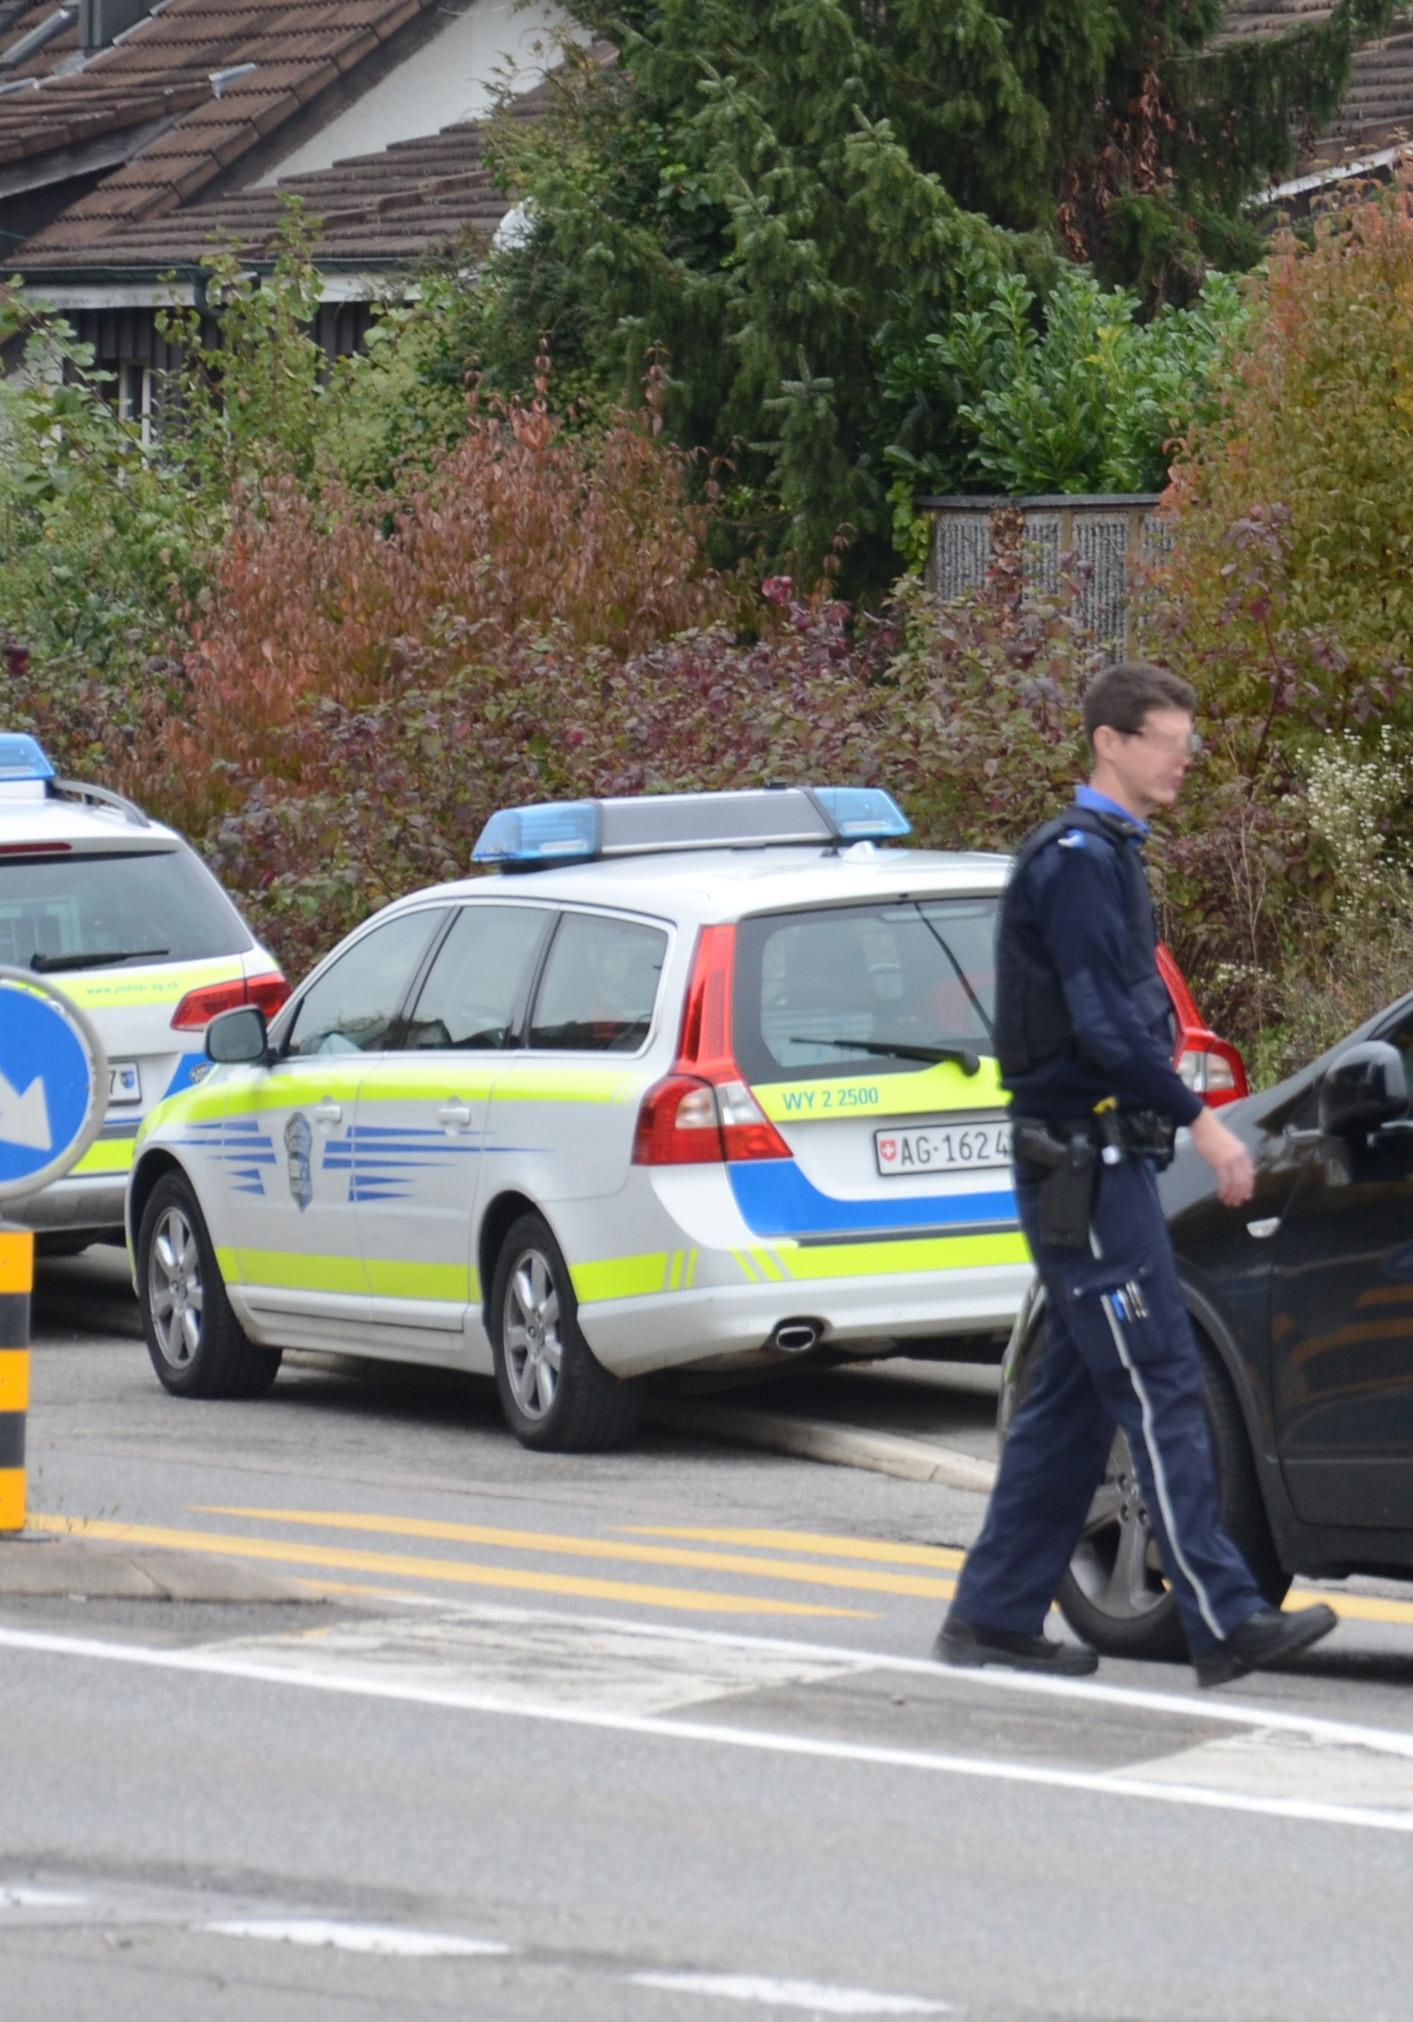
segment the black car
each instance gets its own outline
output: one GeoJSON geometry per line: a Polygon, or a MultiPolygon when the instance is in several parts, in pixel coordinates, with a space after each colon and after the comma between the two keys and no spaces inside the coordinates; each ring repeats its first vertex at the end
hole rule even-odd
{"type": "MultiPolygon", "coordinates": [[[[1358,1573],[1413,1577],[1413,1122],[1408,1091],[1413,1045],[1413,995],[1408,995],[1282,1084],[1224,1109],[1223,1121],[1247,1143],[1256,1165],[1255,1196],[1238,1211],[1219,1204],[1208,1166],[1185,1144],[1161,1182],[1184,1290],[1206,1365],[1207,1398],[1226,1526],[1272,1601],[1282,1598],[1295,1574],[1335,1577],[1358,1573]]],[[[1166,1586],[1122,1434],[1058,1599],[1074,1631],[1106,1654],[1147,1658],[1186,1655],[1176,1604],[1166,1586]]],[[[1003,1369],[1000,1415],[1002,1437],[1034,1367],[1045,1333],[1044,1297],[1034,1292],[1016,1324],[1003,1369]]]]}

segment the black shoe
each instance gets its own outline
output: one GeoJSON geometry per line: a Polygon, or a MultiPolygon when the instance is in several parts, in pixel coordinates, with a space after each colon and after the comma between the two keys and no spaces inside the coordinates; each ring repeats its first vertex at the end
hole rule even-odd
{"type": "Polygon", "coordinates": [[[1289,1613],[1267,1606],[1251,1616],[1218,1645],[1193,1661],[1198,1683],[1203,1687],[1224,1684],[1254,1669],[1270,1667],[1311,1646],[1337,1627],[1337,1616],[1326,1604],[1317,1604],[1289,1613]]]}
{"type": "Polygon", "coordinates": [[[1086,1645],[1055,1643],[1042,1635],[1030,1636],[978,1627],[949,1616],[937,1634],[931,1654],[945,1665],[957,1668],[981,1668],[989,1665],[1058,1676],[1083,1676],[1097,1670],[1098,1654],[1086,1645]]]}

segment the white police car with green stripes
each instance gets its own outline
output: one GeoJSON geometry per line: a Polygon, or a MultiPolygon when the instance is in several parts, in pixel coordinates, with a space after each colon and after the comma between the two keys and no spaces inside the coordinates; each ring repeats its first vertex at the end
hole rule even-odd
{"type": "MultiPolygon", "coordinates": [[[[59,779],[44,749],[27,733],[0,733],[0,964],[47,978],[88,1016],[101,1036],[109,1062],[107,1108],[98,1136],[68,1175],[6,1204],[7,1216],[34,1230],[42,1250],[79,1250],[96,1239],[121,1240],[126,1183],[140,1123],[156,1103],[208,1071],[202,1040],[209,1019],[221,1010],[251,1004],[273,1013],[289,993],[272,955],[256,941],[219,884],[184,840],[121,796],[101,787],[59,779]]],[[[0,1132],[43,1133],[48,1124],[0,1077],[0,1132]]]]}
{"type": "Polygon", "coordinates": [[[209,1029],[210,1077],[146,1119],[129,1187],[127,1226],[149,1348],[162,1383],[179,1395],[255,1394],[274,1380],[283,1348],[320,1349],[495,1373],[506,1418],[525,1444],[568,1449],[606,1445],[628,1435],[653,1372],[738,1369],[796,1357],[998,1353],[1030,1276],[1009,1180],[1007,1119],[991,1041],[992,935],[1007,859],[894,847],[910,826],[887,793],[867,788],[787,788],[578,802],[504,810],[489,821],[472,855],[495,873],[414,893],[371,918],[325,960],[269,1027],[256,1009],[229,1012],[209,1029]]]}

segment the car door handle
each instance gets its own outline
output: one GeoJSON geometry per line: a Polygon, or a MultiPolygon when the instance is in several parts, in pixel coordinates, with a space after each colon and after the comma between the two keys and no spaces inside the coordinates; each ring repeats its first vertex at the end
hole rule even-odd
{"type": "Polygon", "coordinates": [[[342,1108],[340,1104],[330,1101],[326,1101],[315,1107],[313,1114],[316,1121],[322,1125],[331,1125],[339,1123],[342,1118],[342,1108]]]}
{"type": "Polygon", "coordinates": [[[473,1112],[467,1104],[449,1103],[437,1111],[438,1119],[446,1129],[453,1131],[469,1127],[473,1121],[473,1112]]]}
{"type": "Polygon", "coordinates": [[[1247,1225],[1248,1232],[1254,1239],[1263,1240],[1274,1235],[1279,1229],[1281,1217],[1277,1216],[1249,1221],[1247,1225]]]}

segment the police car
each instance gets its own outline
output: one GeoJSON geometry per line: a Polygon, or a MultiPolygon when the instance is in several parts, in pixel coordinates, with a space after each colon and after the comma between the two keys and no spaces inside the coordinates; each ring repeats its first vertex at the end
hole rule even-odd
{"type": "Polygon", "coordinates": [[[254,1394],[272,1382],[285,1346],[494,1371],[506,1419],[526,1445],[573,1450],[611,1444],[630,1432],[649,1372],[763,1364],[816,1350],[850,1358],[944,1346],[952,1353],[999,1352],[1030,1275],[1008,1175],[1008,1128],[991,1038],[992,940],[1006,857],[896,849],[910,825],[886,792],[861,788],[788,788],[579,802],[504,810],[489,820],[472,857],[500,873],[414,893],[364,923],[313,974],[269,1028],[257,1009],[227,1012],[206,1037],[215,1072],[145,1120],[128,1194],[128,1232],[149,1350],[161,1382],[180,1395],[254,1394]]]}
{"type": "MultiPolygon", "coordinates": [[[[38,1232],[41,1248],[74,1250],[94,1240],[122,1240],[124,1194],[139,1125],[159,1100],[186,1087],[209,1069],[201,1041],[213,1015],[240,1004],[276,1012],[289,990],[271,955],[256,943],[228,898],[185,841],[120,796],[96,786],[60,780],[41,746],[27,735],[0,734],[0,963],[53,980],[95,1023],[108,1057],[107,1114],[97,1139],[68,1176],[6,1205],[6,1215],[38,1232]]],[[[24,1093],[0,1082],[0,1128],[24,1093]]]]}

